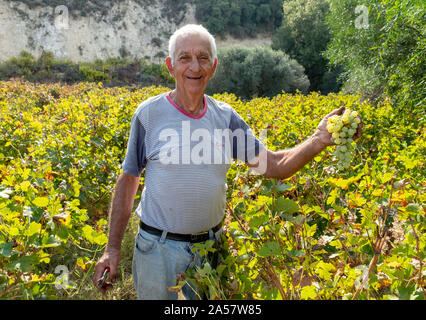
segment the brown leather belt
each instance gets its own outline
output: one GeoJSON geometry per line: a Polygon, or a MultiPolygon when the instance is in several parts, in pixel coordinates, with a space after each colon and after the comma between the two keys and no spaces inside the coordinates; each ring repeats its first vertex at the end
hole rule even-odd
{"type": "MultiPolygon", "coordinates": [[[[166,239],[174,240],[176,241],[191,242],[191,243],[202,242],[206,241],[210,239],[208,230],[205,232],[197,234],[181,234],[168,232],[166,236],[166,239]]],[[[154,235],[161,236],[163,232],[163,231],[150,226],[141,221],[140,224],[140,228],[145,231],[149,233],[154,235]]],[[[215,234],[222,227],[222,222],[212,228],[212,230],[215,234]]]]}

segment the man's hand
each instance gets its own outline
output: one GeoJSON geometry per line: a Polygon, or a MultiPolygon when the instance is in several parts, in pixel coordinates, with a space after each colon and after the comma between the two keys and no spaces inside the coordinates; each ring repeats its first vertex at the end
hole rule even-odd
{"type": "Polygon", "coordinates": [[[111,206],[108,245],[102,257],[101,257],[96,265],[93,280],[93,285],[104,294],[108,290],[112,289],[112,284],[106,282],[101,288],[98,284],[99,279],[101,278],[106,268],[109,268],[110,272],[110,279],[114,282],[117,273],[117,269],[121,256],[120,250],[122,240],[132,209],[134,200],[139,184],[139,178],[128,174],[122,173],[117,180],[111,206]]]}
{"type": "Polygon", "coordinates": [[[95,269],[93,279],[93,283],[98,290],[103,294],[105,294],[107,290],[111,290],[113,286],[112,287],[112,283],[114,283],[117,273],[117,269],[121,256],[120,250],[108,248],[108,246],[103,255],[97,263],[95,269]],[[110,278],[112,282],[105,282],[103,286],[98,285],[99,280],[102,276],[106,268],[109,268],[110,272],[110,278]]]}
{"type": "MultiPolygon", "coordinates": [[[[333,111],[324,117],[319,124],[313,136],[317,139],[318,143],[324,148],[328,146],[335,145],[331,140],[332,135],[328,132],[327,127],[327,123],[329,118],[334,115],[342,115],[345,110],[345,106],[343,106],[338,109],[333,110],[333,111]]],[[[361,121],[358,126],[355,135],[351,138],[354,140],[358,139],[361,136],[363,124],[362,119],[359,115],[358,117],[361,121]]]]}

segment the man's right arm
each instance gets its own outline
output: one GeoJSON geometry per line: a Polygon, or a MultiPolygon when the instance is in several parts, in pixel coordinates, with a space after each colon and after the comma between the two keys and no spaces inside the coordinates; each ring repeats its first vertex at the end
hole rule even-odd
{"type": "Polygon", "coordinates": [[[108,267],[110,268],[110,275],[111,279],[115,279],[117,273],[117,269],[120,258],[121,244],[123,237],[126,228],[133,208],[134,200],[139,184],[140,178],[124,173],[122,173],[117,180],[111,205],[109,220],[109,237],[106,249],[103,255],[96,265],[93,280],[94,285],[102,292],[104,293],[106,289],[97,287],[97,280],[101,277],[104,270],[108,267]]]}
{"type": "Polygon", "coordinates": [[[109,241],[107,246],[107,250],[120,250],[121,246],[121,242],[131,213],[133,208],[134,200],[139,184],[140,178],[124,173],[122,173],[117,180],[111,207],[109,221],[109,241]]]}

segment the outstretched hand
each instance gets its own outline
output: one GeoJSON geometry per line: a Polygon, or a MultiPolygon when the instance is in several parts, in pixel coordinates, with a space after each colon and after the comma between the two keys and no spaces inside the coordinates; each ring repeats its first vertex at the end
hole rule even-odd
{"type": "MultiPolygon", "coordinates": [[[[345,110],[345,106],[343,106],[339,108],[334,110],[323,118],[318,125],[314,135],[318,140],[318,141],[324,148],[328,146],[335,145],[335,143],[333,143],[331,139],[332,137],[331,133],[329,133],[327,129],[327,125],[328,119],[334,115],[341,115],[343,114],[345,110]]],[[[358,139],[362,134],[362,132],[363,124],[362,119],[359,115],[358,118],[360,118],[361,122],[360,122],[354,135],[352,138],[354,140],[358,139]]]]}

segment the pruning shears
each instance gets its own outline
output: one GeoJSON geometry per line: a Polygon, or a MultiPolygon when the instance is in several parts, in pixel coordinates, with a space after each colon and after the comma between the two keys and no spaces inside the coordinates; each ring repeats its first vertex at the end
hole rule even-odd
{"type": "Polygon", "coordinates": [[[107,274],[110,270],[110,268],[108,267],[106,267],[101,278],[98,281],[98,287],[104,287],[106,279],[107,274]]]}

